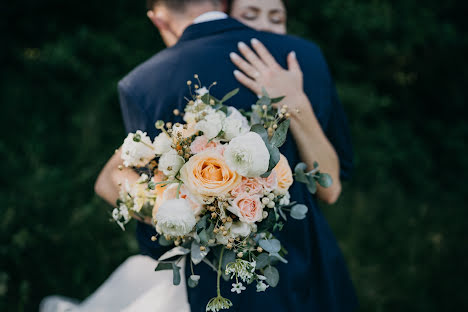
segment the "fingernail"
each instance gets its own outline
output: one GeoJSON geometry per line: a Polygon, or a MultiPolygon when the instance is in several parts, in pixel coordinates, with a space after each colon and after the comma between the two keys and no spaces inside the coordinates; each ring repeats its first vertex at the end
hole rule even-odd
{"type": "Polygon", "coordinates": [[[260,43],[260,41],[258,39],[254,38],[252,40],[251,38],[251,43],[255,45],[260,43]]]}
{"type": "Polygon", "coordinates": [[[234,72],[234,76],[235,74],[236,76],[240,74],[241,73],[237,70],[234,70],[233,74],[234,72]]]}
{"type": "Polygon", "coordinates": [[[291,54],[293,58],[296,58],[296,52],[294,51],[292,51],[291,54]]]}
{"type": "Polygon", "coordinates": [[[239,49],[244,48],[248,47],[247,46],[244,42],[238,42],[238,47],[239,49]]]}
{"type": "Polygon", "coordinates": [[[235,59],[239,58],[239,57],[236,53],[232,52],[229,54],[231,59],[235,59]]]}

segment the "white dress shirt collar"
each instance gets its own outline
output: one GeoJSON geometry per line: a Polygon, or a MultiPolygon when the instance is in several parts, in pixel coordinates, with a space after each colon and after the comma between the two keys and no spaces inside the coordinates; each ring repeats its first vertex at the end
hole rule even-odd
{"type": "Polygon", "coordinates": [[[226,13],[219,11],[212,11],[204,13],[203,14],[194,19],[193,24],[197,24],[201,23],[206,22],[217,20],[224,19],[228,18],[228,15],[226,13]]]}

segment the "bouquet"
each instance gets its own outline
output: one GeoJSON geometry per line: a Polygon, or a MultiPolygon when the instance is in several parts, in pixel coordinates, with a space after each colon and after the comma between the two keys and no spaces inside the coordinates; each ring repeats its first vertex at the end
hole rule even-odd
{"type": "Polygon", "coordinates": [[[332,182],[328,174],[320,172],[316,163],[312,171],[307,172],[305,163],[298,164],[293,173],[285,156],[278,150],[285,142],[290,123],[287,105],[279,105],[283,98],[271,98],[265,91],[250,111],[241,111],[225,104],[236,95],[238,89],[232,91],[221,99],[216,98],[209,93],[215,82],[208,88],[202,86],[196,74],[197,84],[187,81],[191,96],[183,113],[175,110],[174,115],[183,115],[184,124],[159,121],[154,126],[162,132],[152,141],[142,130],[129,134],[122,145],[122,157],[125,167],[138,168],[140,179],[133,186],[127,182],[122,185],[117,207],[112,211],[112,217],[122,228],[133,217],[147,220],[154,224],[157,234],[152,240],[164,246],[174,247],[159,258],[156,270],[173,270],[173,284],[178,285],[181,280],[179,263],[186,255],[190,260],[191,275],[187,282],[188,287],[196,287],[201,277],[196,274],[196,265],[204,261],[217,272],[217,295],[207,303],[206,311],[217,311],[231,308],[232,302],[220,294],[220,278],[233,281],[232,292],[239,294],[249,285],[255,283],[257,292],[266,291],[268,287],[275,287],[279,281],[279,273],[275,266],[278,262],[287,263],[287,252],[273,233],[281,230],[289,218],[305,219],[308,208],[304,205],[291,202],[288,190],[295,180],[306,184],[311,193],[316,193],[317,183],[328,188],[332,182]]]}

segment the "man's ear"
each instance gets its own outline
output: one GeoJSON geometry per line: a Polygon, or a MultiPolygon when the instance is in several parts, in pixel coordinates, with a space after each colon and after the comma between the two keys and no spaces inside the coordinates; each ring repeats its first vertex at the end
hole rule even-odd
{"type": "Polygon", "coordinates": [[[147,16],[154,25],[156,27],[160,30],[158,31],[165,31],[169,28],[167,23],[163,17],[155,13],[154,11],[150,10],[148,11],[147,12],[147,16]]]}

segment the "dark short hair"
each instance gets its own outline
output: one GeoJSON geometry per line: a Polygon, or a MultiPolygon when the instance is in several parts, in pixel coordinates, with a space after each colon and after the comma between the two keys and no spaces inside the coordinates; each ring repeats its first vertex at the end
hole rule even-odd
{"type": "Polygon", "coordinates": [[[184,11],[188,4],[194,4],[206,2],[211,2],[214,4],[218,4],[223,0],[146,0],[147,9],[149,10],[153,9],[155,5],[160,4],[161,4],[175,11],[184,11]]]}

